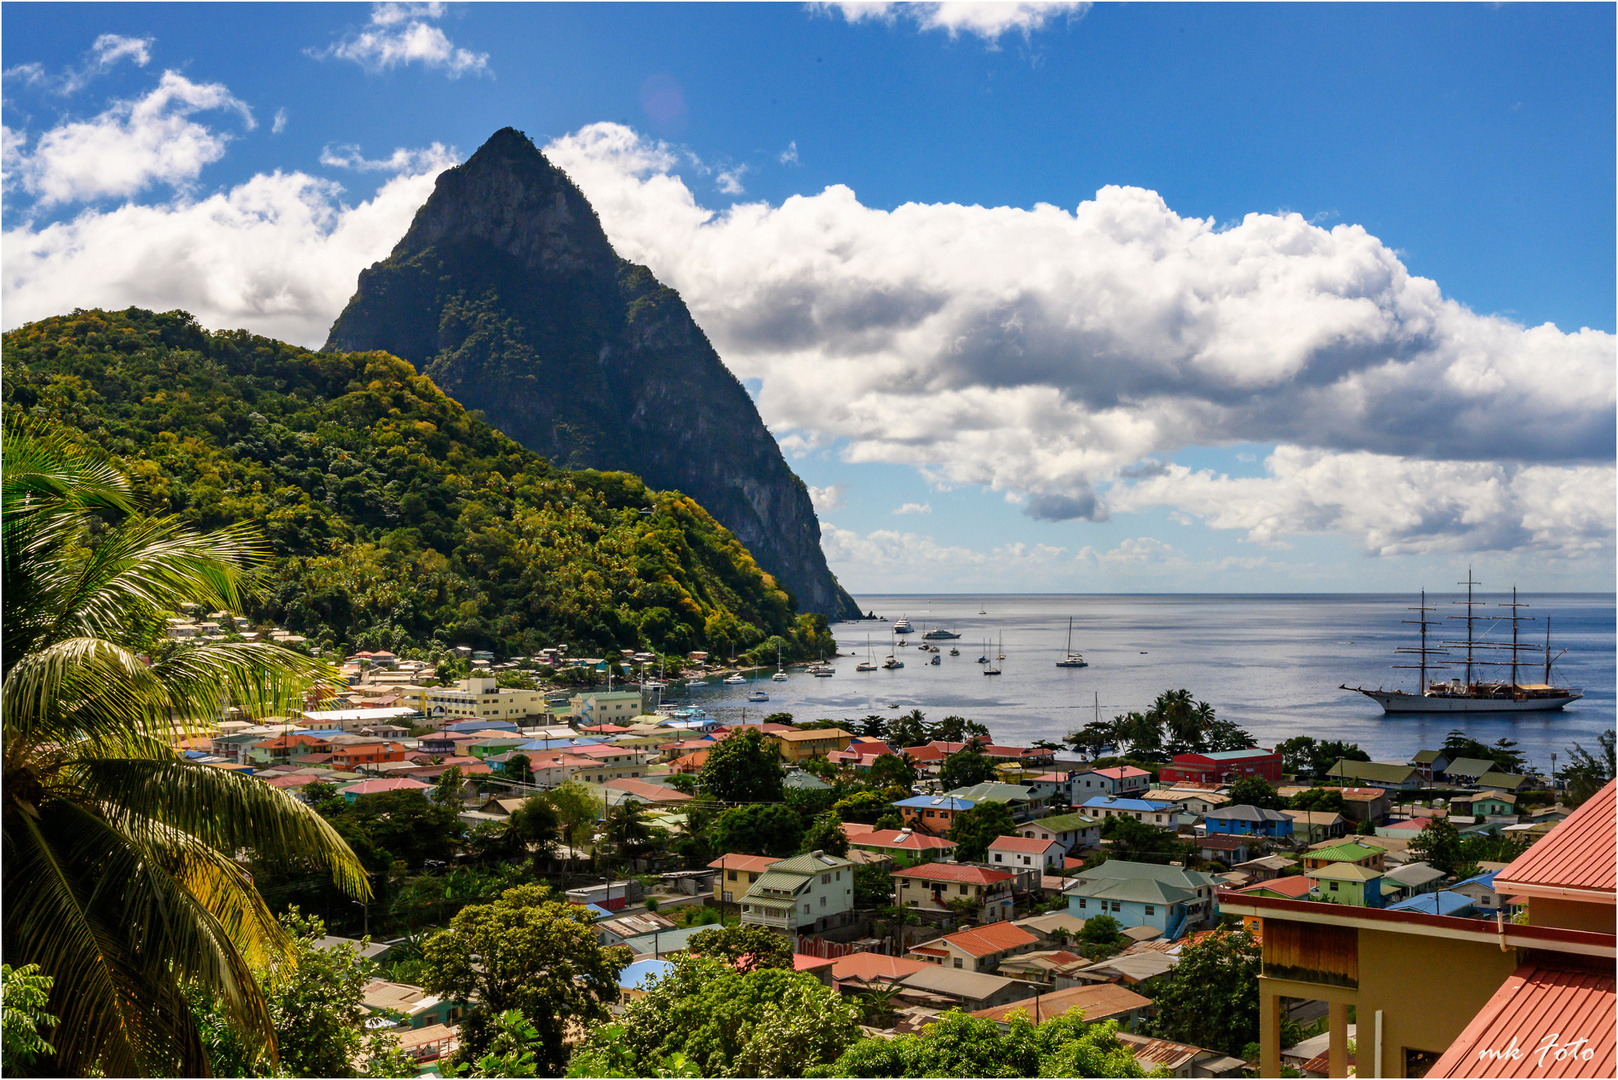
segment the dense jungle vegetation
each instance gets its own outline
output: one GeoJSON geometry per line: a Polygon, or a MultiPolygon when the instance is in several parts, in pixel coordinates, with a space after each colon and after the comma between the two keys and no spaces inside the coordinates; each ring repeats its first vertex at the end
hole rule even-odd
{"type": "Polygon", "coordinates": [[[80,311],[23,326],[3,336],[4,409],[47,416],[117,458],[150,512],[177,515],[206,530],[245,520],[263,529],[272,552],[268,586],[246,615],[296,631],[320,647],[388,649],[405,654],[461,644],[519,656],[559,642],[601,650],[638,647],[675,655],[703,647],[721,656],[806,657],[833,650],[823,617],[804,614],[740,543],[691,499],[677,492],[657,492],[629,473],[562,470],[518,445],[439,390],[408,363],[384,352],[318,353],[241,331],[209,333],[186,313],[80,311]]]}

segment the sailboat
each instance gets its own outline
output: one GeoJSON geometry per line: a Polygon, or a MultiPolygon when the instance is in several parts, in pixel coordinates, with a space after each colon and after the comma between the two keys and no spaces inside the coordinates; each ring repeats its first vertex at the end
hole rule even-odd
{"type": "MultiPolygon", "coordinates": [[[[746,683],[746,678],[738,672],[737,672],[722,681],[727,684],[738,685],[746,683]]],[[[734,648],[731,662],[733,667],[735,666],[735,661],[734,648]]]]}
{"type": "Polygon", "coordinates": [[[957,657],[961,655],[959,647],[952,647],[950,651],[950,655],[957,657]]]}
{"type": "Polygon", "coordinates": [[[1541,647],[1519,642],[1520,623],[1534,620],[1518,615],[1518,609],[1529,606],[1518,602],[1515,587],[1510,604],[1499,605],[1510,610],[1512,637],[1510,644],[1478,640],[1473,624],[1484,616],[1474,615],[1474,608],[1485,603],[1474,599],[1473,588],[1481,583],[1473,580],[1469,569],[1467,582],[1467,599],[1453,602],[1466,608],[1466,614],[1449,616],[1466,622],[1466,640],[1441,640],[1436,648],[1428,646],[1428,628],[1437,624],[1425,615],[1438,609],[1427,605],[1423,589],[1415,620],[1403,620],[1420,626],[1419,646],[1398,648],[1394,651],[1417,656],[1417,664],[1395,666],[1419,670],[1418,692],[1340,686],[1360,693],[1379,703],[1387,713],[1552,711],[1582,698],[1580,689],[1554,686],[1551,682],[1554,659],[1551,652],[1550,619],[1546,618],[1546,636],[1544,646],[1542,683],[1519,682],[1519,668],[1529,665],[1517,657],[1520,652],[1538,653],[1541,647]],[[1465,678],[1429,683],[1428,671],[1464,663],[1459,658],[1431,660],[1427,657],[1450,658],[1453,654],[1445,646],[1465,650],[1465,678]],[[1510,667],[1508,680],[1487,681],[1473,677],[1476,667],[1510,667]],[[1506,650],[1511,656],[1505,660],[1484,660],[1475,654],[1484,650],[1506,650]]]}
{"type": "Polygon", "coordinates": [[[904,667],[904,663],[896,658],[894,655],[890,654],[881,666],[883,670],[893,670],[904,667]]]}
{"type": "Polygon", "coordinates": [[[1056,666],[1060,668],[1082,668],[1088,666],[1081,654],[1072,651],[1072,628],[1073,620],[1070,616],[1065,654],[1065,659],[1056,662],[1056,666]]]}
{"type": "Polygon", "coordinates": [[[772,681],[779,682],[784,682],[788,680],[781,663],[781,651],[779,643],[778,646],[778,671],[772,675],[772,681]]]}
{"type": "Polygon", "coordinates": [[[868,650],[867,660],[857,664],[855,670],[861,672],[876,671],[877,667],[872,658],[871,645],[869,635],[867,644],[868,650]]]}
{"type": "Polygon", "coordinates": [[[989,664],[990,662],[988,654],[988,649],[987,640],[985,640],[982,653],[976,662],[980,664],[989,664]]]}

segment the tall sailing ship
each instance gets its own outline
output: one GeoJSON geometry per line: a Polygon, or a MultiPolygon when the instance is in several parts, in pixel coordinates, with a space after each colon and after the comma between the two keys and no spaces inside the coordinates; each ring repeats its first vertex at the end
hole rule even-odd
{"type": "Polygon", "coordinates": [[[1400,647],[1395,652],[1416,656],[1417,663],[1393,665],[1398,668],[1419,670],[1419,692],[1341,686],[1377,701],[1387,713],[1523,712],[1558,710],[1584,696],[1580,690],[1552,685],[1552,665],[1566,650],[1552,657],[1549,616],[1543,645],[1524,643],[1520,637],[1521,624],[1537,620],[1519,614],[1529,604],[1519,603],[1513,587],[1511,603],[1498,605],[1510,610],[1511,643],[1481,640],[1476,632],[1476,622],[1489,617],[1476,614],[1476,608],[1489,606],[1473,597],[1477,583],[1468,573],[1466,600],[1452,602],[1467,612],[1447,618],[1466,622],[1466,640],[1442,640],[1429,647],[1429,628],[1440,624],[1427,615],[1440,609],[1426,605],[1424,589],[1419,606],[1407,609],[1418,613],[1418,618],[1401,621],[1419,626],[1420,644],[1416,647],[1400,647]],[[1464,677],[1429,682],[1429,672],[1462,666],[1459,649],[1464,648],[1464,677]],[[1542,682],[1521,682],[1522,671],[1540,669],[1540,658],[1527,662],[1521,653],[1542,654],[1542,682]],[[1509,677],[1502,680],[1482,679],[1483,669],[1509,668],[1509,677]]]}

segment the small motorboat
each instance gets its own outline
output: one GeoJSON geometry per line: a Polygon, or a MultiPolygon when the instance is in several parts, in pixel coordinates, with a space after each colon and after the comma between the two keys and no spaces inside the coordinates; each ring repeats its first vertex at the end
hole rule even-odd
{"type": "Polygon", "coordinates": [[[769,700],[769,695],[764,689],[755,689],[749,693],[747,700],[750,702],[765,702],[769,700]]]}

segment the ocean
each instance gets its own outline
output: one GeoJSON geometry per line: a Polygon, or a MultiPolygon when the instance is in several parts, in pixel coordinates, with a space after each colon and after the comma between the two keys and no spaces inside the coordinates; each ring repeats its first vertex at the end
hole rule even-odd
{"type": "MultiPolygon", "coordinates": [[[[1573,742],[1595,751],[1596,737],[1615,723],[1615,597],[1611,594],[1525,595],[1521,639],[1541,643],[1550,617],[1555,684],[1581,688],[1585,697],[1557,713],[1385,716],[1374,702],[1339,685],[1416,689],[1418,673],[1392,667],[1410,660],[1393,650],[1416,644],[1416,627],[1402,624],[1418,601],[1415,595],[1041,595],[857,596],[860,607],[890,620],[834,623],[841,657],[832,678],[816,678],[795,670],[784,684],[762,679],[749,686],[699,685],[690,696],[727,723],[785,711],[799,720],[856,718],[920,708],[931,720],[954,714],[986,724],[998,742],[1023,745],[1042,738],[1060,742],[1066,733],[1093,719],[1148,708],[1158,692],[1183,687],[1269,747],[1296,734],[1356,742],[1376,760],[1403,761],[1422,748],[1436,748],[1454,727],[1483,742],[1514,738],[1536,768],[1564,765],[1573,742]],[[960,633],[960,640],[939,642],[943,661],[935,668],[918,648],[925,630],[937,626],[960,633]],[[853,666],[868,653],[879,663],[891,652],[905,662],[901,670],[857,673],[853,666]],[[1069,616],[1073,618],[1073,646],[1090,664],[1084,669],[1055,668],[1065,649],[1069,616]],[[907,647],[895,648],[891,625],[905,615],[916,625],[907,647]],[[984,676],[976,659],[988,648],[991,658],[1004,651],[1000,676],[984,676]],[[748,690],[765,688],[769,703],[747,703],[748,690]]],[[[1479,593],[1478,640],[1510,642],[1511,626],[1498,606],[1511,596],[1479,593]]],[[[1435,618],[1465,611],[1451,602],[1465,596],[1428,593],[1435,618]]],[[[1435,637],[1465,637],[1465,623],[1450,620],[1435,637]]],[[[1519,676],[1522,682],[1539,682],[1543,659],[1538,664],[1519,676]]]]}

